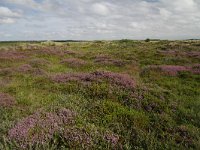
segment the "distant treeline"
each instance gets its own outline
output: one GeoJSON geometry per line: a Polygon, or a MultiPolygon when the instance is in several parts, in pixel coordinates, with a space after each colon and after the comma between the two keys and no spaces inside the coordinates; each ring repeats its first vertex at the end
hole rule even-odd
{"type": "MultiPolygon", "coordinates": [[[[27,43],[25,42],[32,43],[37,43],[46,42],[49,40],[43,40],[33,41],[35,40],[30,41],[26,40],[28,41],[0,41],[0,43],[27,43]]],[[[81,40],[51,40],[49,41],[56,42],[85,42],[87,41],[81,40]]]]}
{"type": "MultiPolygon", "coordinates": [[[[25,42],[32,43],[36,43],[47,42],[48,40],[30,40],[25,41],[0,41],[0,43],[4,43],[6,44],[10,43],[10,44],[14,43],[12,44],[19,43],[27,43],[25,42]]],[[[88,42],[92,40],[50,40],[48,41],[57,42],[88,42]]],[[[126,39],[122,39],[120,40],[110,40],[113,41],[143,41],[141,40],[136,40],[126,39]]],[[[144,41],[163,41],[159,39],[150,39],[148,38],[144,41]]],[[[186,41],[189,40],[200,40],[200,39],[185,39],[186,41]]],[[[94,42],[101,41],[105,41],[103,40],[93,40],[94,42]]],[[[165,39],[164,41],[166,41],[165,39]]]]}

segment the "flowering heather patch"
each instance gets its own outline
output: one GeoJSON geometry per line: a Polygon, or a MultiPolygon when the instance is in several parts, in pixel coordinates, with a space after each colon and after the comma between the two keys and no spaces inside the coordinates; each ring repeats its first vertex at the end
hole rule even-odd
{"type": "Polygon", "coordinates": [[[12,60],[23,59],[27,58],[27,55],[25,53],[16,51],[0,51],[0,59],[5,60],[12,60]]]}
{"type": "Polygon", "coordinates": [[[52,139],[54,134],[62,130],[63,126],[67,124],[72,124],[74,121],[75,113],[72,111],[68,109],[62,109],[56,113],[38,112],[23,119],[16,124],[13,128],[9,130],[8,135],[9,139],[13,140],[17,142],[23,147],[25,148],[28,144],[34,145],[35,144],[42,144],[52,139]]]}
{"type": "Polygon", "coordinates": [[[118,67],[125,65],[125,63],[123,61],[115,59],[113,59],[108,56],[103,56],[99,55],[101,56],[96,56],[94,62],[101,64],[107,65],[111,65],[120,66],[118,67]]]}
{"type": "Polygon", "coordinates": [[[176,65],[178,66],[170,65],[152,65],[144,69],[147,71],[148,69],[148,71],[151,70],[155,70],[160,71],[166,74],[171,76],[175,76],[179,74],[177,73],[184,72],[189,72],[195,74],[199,74],[200,72],[199,64],[195,64],[197,65],[189,66],[180,66],[176,65]]]}
{"type": "Polygon", "coordinates": [[[187,54],[189,57],[200,58],[200,51],[189,51],[191,52],[187,52],[187,54]]]}
{"type": "Polygon", "coordinates": [[[101,54],[96,56],[95,55],[95,59],[111,59],[111,57],[107,55],[103,55],[101,54]]]}
{"type": "Polygon", "coordinates": [[[65,59],[60,62],[63,64],[67,64],[72,67],[77,67],[84,66],[86,63],[84,60],[76,58],[67,58],[69,59],[65,59]]]}
{"type": "Polygon", "coordinates": [[[8,94],[4,93],[0,93],[0,107],[10,107],[14,105],[15,103],[15,99],[13,97],[8,94]]]}
{"type": "Polygon", "coordinates": [[[30,65],[29,64],[25,64],[20,66],[16,69],[17,72],[22,73],[29,73],[35,75],[44,75],[47,73],[45,71],[39,68],[34,68],[30,65]]]}
{"type": "Polygon", "coordinates": [[[173,50],[169,50],[167,51],[159,51],[160,53],[164,55],[175,56],[186,56],[196,58],[200,58],[200,52],[198,51],[186,51],[188,52],[184,51],[179,51],[173,50]]]}
{"type": "Polygon", "coordinates": [[[11,75],[13,73],[13,69],[11,68],[2,68],[4,69],[0,69],[0,75],[11,75]]]}
{"type": "Polygon", "coordinates": [[[51,63],[47,60],[40,58],[36,58],[31,60],[30,59],[29,63],[31,66],[36,67],[45,66],[51,63]]]}
{"type": "Polygon", "coordinates": [[[195,69],[200,69],[200,64],[196,64],[192,65],[192,68],[195,69]]]}
{"type": "Polygon", "coordinates": [[[63,55],[61,51],[54,50],[48,49],[50,50],[46,49],[42,49],[44,50],[39,50],[38,53],[40,54],[49,55],[62,56],[63,55]]]}
{"type": "Polygon", "coordinates": [[[85,147],[87,147],[92,144],[92,138],[88,132],[87,131],[86,132],[84,128],[80,129],[82,128],[72,127],[68,127],[70,128],[65,128],[64,132],[63,133],[63,137],[68,143],[71,148],[74,147],[78,146],[76,145],[81,145],[85,147]]]}
{"type": "Polygon", "coordinates": [[[64,50],[64,52],[63,50],[64,54],[74,55],[78,53],[71,50],[64,50]]]}
{"type": "Polygon", "coordinates": [[[169,50],[165,51],[160,51],[158,52],[164,55],[175,56],[183,56],[187,53],[184,52],[172,50],[169,50]]]}
{"type": "Polygon", "coordinates": [[[47,75],[47,72],[45,70],[38,68],[34,68],[31,74],[33,75],[40,76],[47,75]]]}
{"type": "Polygon", "coordinates": [[[185,71],[189,71],[189,68],[188,68],[184,66],[179,66],[167,65],[163,65],[158,67],[160,68],[158,69],[162,69],[160,70],[162,71],[169,75],[174,76],[178,74],[180,72],[185,71]]]}
{"type": "Polygon", "coordinates": [[[130,89],[135,87],[135,82],[129,75],[125,74],[111,72],[99,71],[95,71],[97,72],[89,73],[74,73],[60,74],[53,77],[52,80],[56,82],[61,83],[72,81],[77,81],[90,82],[95,81],[100,82],[98,81],[106,80],[113,84],[126,88],[130,88],[130,89]]]}
{"type": "MultiPolygon", "coordinates": [[[[88,75],[87,73],[69,73],[65,74],[59,74],[52,77],[52,80],[59,83],[63,83],[71,81],[84,81],[88,75]]],[[[90,80],[88,77],[88,81],[90,81],[90,80]]]]}
{"type": "Polygon", "coordinates": [[[70,50],[62,50],[62,47],[57,46],[55,47],[43,47],[42,50],[37,50],[37,53],[42,54],[53,55],[58,56],[71,55],[75,55],[79,54],[80,56],[80,53],[70,50]]]}
{"type": "Polygon", "coordinates": [[[0,79],[0,88],[6,85],[6,82],[3,82],[5,81],[0,79]]]}
{"type": "Polygon", "coordinates": [[[63,51],[56,49],[45,49],[41,52],[44,54],[51,55],[59,56],[63,56],[64,55],[63,51]]]}
{"type": "Polygon", "coordinates": [[[31,51],[35,54],[36,52],[36,54],[40,54],[43,55],[41,54],[48,55],[63,56],[64,54],[64,52],[59,48],[61,47],[55,46],[57,47],[53,46],[48,46],[50,47],[43,47],[38,50],[31,51]]]}
{"type": "Polygon", "coordinates": [[[18,71],[22,73],[28,73],[32,72],[33,68],[32,66],[28,64],[25,64],[20,66],[17,68],[17,72],[18,71]]]}
{"type": "Polygon", "coordinates": [[[39,68],[34,68],[30,65],[28,64],[24,64],[16,68],[12,67],[13,68],[6,68],[0,69],[0,75],[11,75],[16,72],[23,73],[29,73],[35,75],[45,75],[46,73],[45,71],[39,68]]]}
{"type": "Polygon", "coordinates": [[[136,84],[135,83],[135,82],[129,75],[125,74],[110,72],[101,71],[97,71],[91,74],[93,75],[97,78],[104,79],[108,79],[111,83],[121,86],[125,88],[134,88],[136,84]]]}
{"type": "Polygon", "coordinates": [[[104,135],[104,139],[110,143],[114,146],[116,146],[118,144],[119,140],[119,136],[113,133],[107,133],[104,135]]]}
{"type": "Polygon", "coordinates": [[[93,144],[97,144],[100,140],[102,143],[102,141],[112,146],[113,148],[119,146],[119,135],[112,133],[114,132],[106,131],[102,131],[98,129],[96,131],[96,129],[89,131],[89,132],[84,129],[86,128],[80,128],[72,126],[73,127],[67,127],[62,134],[63,137],[68,144],[70,148],[72,148],[77,147],[81,145],[83,149],[84,148],[93,148],[91,147],[95,145],[93,144]]]}
{"type": "Polygon", "coordinates": [[[4,78],[0,79],[0,87],[4,87],[8,85],[11,81],[11,79],[7,78],[4,78]]]}
{"type": "Polygon", "coordinates": [[[191,70],[193,74],[200,74],[200,64],[196,64],[190,67],[192,68],[189,70],[191,70]]]}

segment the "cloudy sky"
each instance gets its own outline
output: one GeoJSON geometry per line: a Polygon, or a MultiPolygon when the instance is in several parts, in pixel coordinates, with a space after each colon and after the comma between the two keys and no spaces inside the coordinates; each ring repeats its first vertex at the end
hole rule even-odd
{"type": "Polygon", "coordinates": [[[131,39],[160,38],[158,39],[177,39],[200,38],[200,0],[0,0],[0,40],[51,40],[55,39],[62,40],[72,39],[77,40],[88,40],[111,39],[122,39],[126,38],[131,39]]]}

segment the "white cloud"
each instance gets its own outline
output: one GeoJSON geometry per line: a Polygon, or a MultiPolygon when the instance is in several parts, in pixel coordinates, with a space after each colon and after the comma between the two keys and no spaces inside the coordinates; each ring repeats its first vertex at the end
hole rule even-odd
{"type": "Polygon", "coordinates": [[[0,7],[0,24],[10,24],[15,23],[16,19],[22,16],[21,15],[19,12],[15,12],[6,7],[0,7]]]}
{"type": "Polygon", "coordinates": [[[100,15],[104,15],[104,16],[109,14],[109,10],[107,6],[104,4],[100,3],[96,3],[92,5],[92,11],[97,14],[100,15]]]}
{"type": "Polygon", "coordinates": [[[11,11],[9,8],[5,7],[0,7],[0,17],[20,17],[21,15],[19,13],[11,11]]]}
{"type": "Polygon", "coordinates": [[[15,20],[11,18],[0,18],[0,24],[10,24],[15,23],[15,20]]]}

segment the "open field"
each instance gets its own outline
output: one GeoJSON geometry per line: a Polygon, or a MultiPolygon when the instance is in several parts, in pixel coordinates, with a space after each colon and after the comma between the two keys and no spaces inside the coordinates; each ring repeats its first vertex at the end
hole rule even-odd
{"type": "Polygon", "coordinates": [[[142,41],[121,40],[119,41],[68,42],[51,42],[31,43],[27,42],[9,43],[0,43],[0,149],[82,149],[169,149],[200,149],[200,41],[152,41],[148,42],[142,41]]]}

